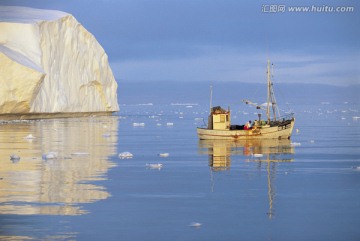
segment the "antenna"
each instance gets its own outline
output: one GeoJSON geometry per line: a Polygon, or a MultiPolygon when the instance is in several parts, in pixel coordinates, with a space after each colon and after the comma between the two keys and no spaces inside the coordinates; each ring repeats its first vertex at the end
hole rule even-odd
{"type": "Polygon", "coordinates": [[[210,114],[212,111],[212,85],[210,85],[210,114]]]}

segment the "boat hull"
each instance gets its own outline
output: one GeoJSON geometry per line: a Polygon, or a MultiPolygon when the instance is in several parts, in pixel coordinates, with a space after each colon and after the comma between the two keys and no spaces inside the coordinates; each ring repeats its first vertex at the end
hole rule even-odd
{"type": "Polygon", "coordinates": [[[292,119],[290,123],[286,125],[258,127],[256,127],[250,130],[215,130],[204,128],[197,128],[197,133],[200,140],[246,140],[269,139],[290,139],[293,130],[295,119],[292,119]]]}

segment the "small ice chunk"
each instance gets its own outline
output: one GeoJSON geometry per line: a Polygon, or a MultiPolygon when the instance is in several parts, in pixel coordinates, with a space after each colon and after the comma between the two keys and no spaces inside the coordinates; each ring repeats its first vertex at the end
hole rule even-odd
{"type": "Polygon", "coordinates": [[[169,126],[173,126],[175,124],[171,122],[167,122],[166,125],[169,126]]]}
{"type": "Polygon", "coordinates": [[[155,124],[158,126],[159,126],[163,125],[160,123],[155,124]]]}
{"type": "Polygon", "coordinates": [[[13,154],[11,155],[10,156],[10,160],[14,162],[16,162],[20,160],[20,156],[16,155],[17,154],[13,154]]]}
{"type": "Polygon", "coordinates": [[[312,143],[315,143],[315,140],[311,140],[308,142],[312,143]]]}
{"type": "Polygon", "coordinates": [[[253,154],[253,157],[263,157],[263,154],[253,154]]]}
{"type": "Polygon", "coordinates": [[[31,140],[37,138],[31,134],[30,134],[25,137],[23,138],[26,139],[31,140]]]}
{"type": "Polygon", "coordinates": [[[299,133],[301,131],[298,129],[296,129],[296,133],[299,133]]]}
{"type": "Polygon", "coordinates": [[[137,122],[133,123],[133,126],[136,127],[141,127],[145,126],[145,123],[135,123],[137,122]]]}
{"type": "Polygon", "coordinates": [[[82,155],[89,155],[89,153],[87,152],[73,152],[75,153],[71,153],[71,155],[79,155],[77,156],[82,155]]]}
{"type": "Polygon", "coordinates": [[[119,153],[118,155],[120,159],[128,159],[133,158],[133,154],[129,152],[121,152],[123,153],[119,153]]]}
{"type": "Polygon", "coordinates": [[[354,166],[353,169],[358,170],[360,171],[360,166],[354,166]]]}
{"type": "Polygon", "coordinates": [[[159,153],[158,156],[163,157],[168,157],[169,155],[169,153],[159,153]]]}
{"type": "Polygon", "coordinates": [[[202,226],[202,224],[198,222],[193,222],[188,225],[191,227],[198,228],[202,226]]]}
{"type": "Polygon", "coordinates": [[[57,152],[47,152],[49,153],[44,153],[42,156],[42,158],[43,160],[47,160],[56,159],[58,156],[57,152]]]}
{"type": "Polygon", "coordinates": [[[151,169],[161,169],[163,166],[163,164],[159,163],[149,163],[151,164],[146,164],[146,168],[147,167],[151,169]]]}
{"type": "Polygon", "coordinates": [[[301,143],[297,142],[293,142],[289,144],[292,146],[301,146],[301,143]]]}

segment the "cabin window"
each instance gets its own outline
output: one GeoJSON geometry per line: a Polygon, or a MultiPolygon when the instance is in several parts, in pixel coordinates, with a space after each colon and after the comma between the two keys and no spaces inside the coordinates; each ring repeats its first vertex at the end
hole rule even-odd
{"type": "Polygon", "coordinates": [[[224,123],[225,121],[225,115],[221,115],[220,118],[220,122],[224,123]]]}
{"type": "Polygon", "coordinates": [[[229,115],[226,115],[226,122],[229,122],[229,115]]]}

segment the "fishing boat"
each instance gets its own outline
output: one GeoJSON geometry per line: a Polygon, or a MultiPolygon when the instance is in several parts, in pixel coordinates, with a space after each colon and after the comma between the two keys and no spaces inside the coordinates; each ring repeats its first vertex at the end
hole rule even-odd
{"type": "Polygon", "coordinates": [[[249,122],[243,125],[231,125],[231,113],[230,109],[224,109],[219,106],[212,107],[212,90],[210,96],[210,114],[208,118],[208,123],[207,127],[197,127],[197,133],[200,140],[240,140],[273,139],[290,139],[295,122],[294,113],[283,116],[281,116],[276,100],[273,87],[272,76],[272,71],[270,67],[270,61],[267,62],[267,101],[265,105],[259,105],[249,100],[243,100],[244,104],[254,105],[256,109],[266,111],[266,119],[261,119],[261,113],[258,113],[258,119],[249,122]]]}

